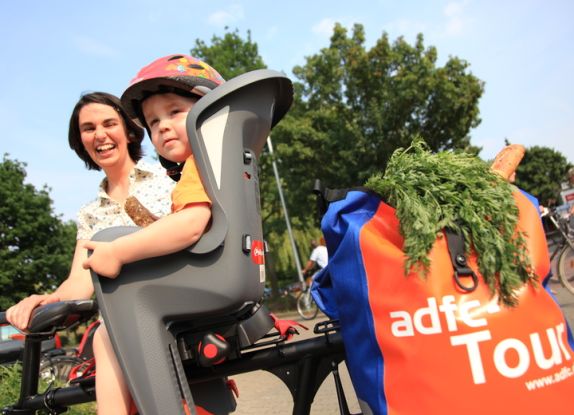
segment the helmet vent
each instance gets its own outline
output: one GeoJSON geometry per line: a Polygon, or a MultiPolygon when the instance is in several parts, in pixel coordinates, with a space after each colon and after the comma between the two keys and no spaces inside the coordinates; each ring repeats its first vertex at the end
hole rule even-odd
{"type": "Polygon", "coordinates": [[[169,61],[176,60],[178,60],[185,57],[182,55],[173,55],[175,56],[171,56],[168,60],[169,61]]]}

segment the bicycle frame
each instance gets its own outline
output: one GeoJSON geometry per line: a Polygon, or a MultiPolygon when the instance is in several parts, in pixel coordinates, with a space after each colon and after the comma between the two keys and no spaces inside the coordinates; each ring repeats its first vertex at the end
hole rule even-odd
{"type": "MultiPolygon", "coordinates": [[[[259,342],[243,351],[240,357],[213,367],[185,366],[186,377],[191,385],[219,378],[260,370],[265,370],[276,376],[288,387],[294,403],[293,414],[308,414],[315,396],[320,386],[331,372],[334,376],[341,415],[350,415],[347,402],[338,372],[338,365],[345,360],[345,352],[337,321],[328,321],[316,324],[314,331],[318,336],[310,339],[285,343],[285,338],[277,337],[278,333],[270,333],[259,342]]],[[[72,405],[95,401],[95,377],[79,378],[66,387],[51,389],[38,394],[39,379],[40,349],[41,342],[58,331],[66,329],[87,320],[96,313],[97,309],[95,302],[78,301],[49,304],[38,308],[32,316],[31,332],[26,336],[22,367],[22,379],[19,399],[15,404],[2,410],[3,415],[32,415],[38,410],[47,410],[51,413],[57,414],[63,412],[72,405]]],[[[6,322],[5,313],[0,313],[0,322],[6,322]]]]}
{"type": "Polygon", "coordinates": [[[551,261],[557,253],[567,244],[574,250],[574,242],[569,238],[567,230],[564,229],[564,227],[556,216],[556,211],[552,210],[547,213],[550,220],[555,227],[558,231],[561,237],[561,241],[558,247],[554,252],[551,257],[551,261]]]}
{"type": "MultiPolygon", "coordinates": [[[[349,414],[336,367],[346,357],[338,328],[332,324],[317,328],[318,338],[285,344],[286,335],[272,332],[274,321],[261,304],[265,279],[264,254],[265,245],[261,221],[258,173],[258,160],[272,127],[280,121],[292,104],[292,83],[281,72],[258,70],[233,78],[198,101],[187,117],[187,131],[202,183],[212,202],[210,227],[189,250],[127,264],[117,279],[100,278],[92,272],[95,293],[109,337],[136,405],[142,414],[183,413],[183,401],[194,414],[196,401],[189,385],[209,382],[198,386],[218,405],[230,395],[228,388],[218,394],[215,390],[215,383],[222,385],[226,376],[262,369],[270,371],[286,384],[294,398],[294,414],[307,414],[317,390],[331,371],[338,385],[341,414],[349,414]],[[207,346],[214,346],[217,354],[206,353],[207,346]],[[215,347],[218,338],[223,345],[215,347]]],[[[71,386],[38,394],[38,364],[37,339],[51,335],[67,326],[69,310],[58,310],[54,303],[36,309],[30,326],[20,400],[15,405],[4,410],[4,415],[31,414],[37,409],[46,409],[59,414],[66,405],[94,400],[94,378],[75,381],[71,386]]],[[[113,227],[98,232],[91,240],[109,241],[136,231],[136,227],[113,227]]],[[[233,402],[222,411],[232,411],[233,402]]],[[[72,301],[69,306],[77,311],[72,301]]]]}

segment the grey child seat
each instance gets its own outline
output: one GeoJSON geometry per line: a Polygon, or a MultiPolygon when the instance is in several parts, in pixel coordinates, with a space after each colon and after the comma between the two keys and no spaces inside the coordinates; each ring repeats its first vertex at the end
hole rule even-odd
{"type": "MultiPolygon", "coordinates": [[[[101,278],[91,272],[98,303],[116,354],[124,372],[133,397],[141,414],[183,414],[182,398],[187,401],[193,414],[193,400],[185,375],[185,361],[198,357],[195,346],[201,342],[205,333],[217,333],[238,350],[255,342],[273,327],[272,320],[260,305],[265,281],[264,248],[259,197],[258,160],[270,131],[284,116],[292,103],[292,85],[288,78],[276,71],[257,70],[232,79],[213,90],[197,102],[187,117],[187,131],[203,184],[212,201],[212,221],[209,229],[196,244],[187,250],[126,265],[116,279],[101,278]]],[[[97,233],[92,240],[109,241],[139,229],[135,227],[113,227],[97,233]]],[[[194,393],[195,401],[210,394],[211,383],[196,386],[202,392],[194,393]]]]}

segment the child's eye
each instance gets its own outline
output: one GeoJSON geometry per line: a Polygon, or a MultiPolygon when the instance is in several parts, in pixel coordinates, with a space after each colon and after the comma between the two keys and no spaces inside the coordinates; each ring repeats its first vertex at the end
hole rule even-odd
{"type": "Polygon", "coordinates": [[[177,108],[175,108],[171,110],[170,113],[172,115],[176,115],[181,112],[182,112],[181,109],[177,108]]]}
{"type": "Polygon", "coordinates": [[[156,118],[155,118],[153,119],[152,119],[147,122],[150,128],[158,123],[160,121],[156,118]]]}

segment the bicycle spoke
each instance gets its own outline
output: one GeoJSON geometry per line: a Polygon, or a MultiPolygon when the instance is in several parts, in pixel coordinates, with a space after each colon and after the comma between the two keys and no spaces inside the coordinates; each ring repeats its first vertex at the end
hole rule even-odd
{"type": "Polygon", "coordinates": [[[560,280],[563,285],[570,293],[574,294],[574,250],[568,245],[566,245],[560,254],[558,261],[558,265],[557,269],[560,280]]]}

